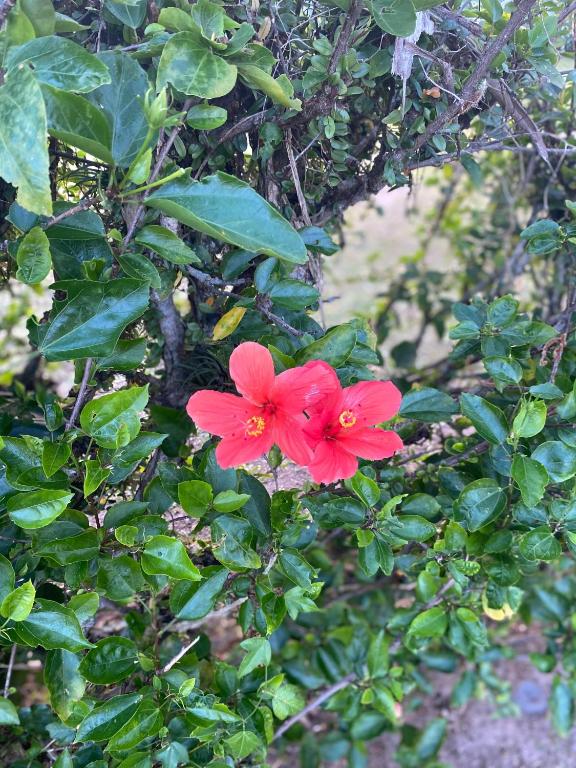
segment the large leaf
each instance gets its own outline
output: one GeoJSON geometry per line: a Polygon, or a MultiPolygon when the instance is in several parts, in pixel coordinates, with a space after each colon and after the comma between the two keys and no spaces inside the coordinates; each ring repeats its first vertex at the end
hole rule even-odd
{"type": "Polygon", "coordinates": [[[9,49],[6,64],[9,70],[25,62],[30,63],[33,67],[35,75],[38,81],[63,90],[77,92],[88,92],[110,81],[110,74],[106,65],[83,47],[65,38],[57,36],[47,36],[28,41],[23,45],[9,49]]]}
{"type": "Polygon", "coordinates": [[[141,565],[143,572],[152,575],[166,575],[175,579],[185,579],[189,581],[197,581],[201,579],[200,572],[192,562],[182,542],[175,538],[162,535],[152,537],[147,543],[141,556],[141,565]]]}
{"type": "Polygon", "coordinates": [[[47,653],[44,669],[44,680],[49,691],[51,705],[62,720],[67,720],[72,713],[75,702],[81,700],[85,691],[85,681],[82,675],[78,671],[80,660],[74,653],[66,650],[54,650],[47,653]]]}
{"type": "Polygon", "coordinates": [[[253,530],[248,522],[239,517],[228,515],[221,515],[212,524],[213,554],[223,565],[234,571],[241,571],[261,567],[260,557],[251,547],[252,540],[254,535],[253,530]]]}
{"type": "Polygon", "coordinates": [[[381,29],[390,34],[401,37],[408,37],[414,32],[416,25],[416,13],[412,0],[371,0],[372,15],[376,23],[381,29]]]}
{"type": "Polygon", "coordinates": [[[561,483],[575,476],[576,474],[576,449],[571,448],[560,441],[546,441],[538,446],[532,453],[532,458],[544,466],[550,478],[554,482],[561,483]]]}
{"type": "Polygon", "coordinates": [[[96,684],[106,685],[123,680],[130,675],[135,673],[138,667],[138,648],[132,640],[122,637],[108,637],[99,641],[94,648],[87,653],[82,660],[79,670],[82,675],[89,681],[96,684]]]}
{"type": "Polygon", "coordinates": [[[108,740],[131,718],[143,698],[141,694],[133,693],[113,697],[91,711],[80,724],[76,737],[76,742],[99,741],[108,740]]]}
{"type": "Polygon", "coordinates": [[[225,242],[236,245],[249,251],[277,257],[293,263],[306,263],[306,248],[300,236],[286,220],[246,183],[225,173],[219,172],[199,182],[184,178],[165,184],[146,199],[146,204],[175,218],[190,227],[225,242]]]}
{"type": "Polygon", "coordinates": [[[140,745],[142,741],[150,736],[157,734],[164,722],[163,714],[156,703],[151,699],[144,699],[132,716],[114,735],[110,740],[105,751],[124,751],[129,750],[140,745]]]}
{"type": "Polygon", "coordinates": [[[88,642],[84,636],[74,611],[50,600],[39,600],[40,606],[39,610],[33,611],[26,620],[17,625],[17,633],[24,642],[32,646],[40,645],[46,649],[62,649],[75,652],[92,647],[92,643],[88,642]]]}
{"type": "Polygon", "coordinates": [[[162,226],[156,225],[150,225],[141,229],[136,235],[135,242],[148,248],[172,263],[177,264],[182,264],[201,263],[201,261],[192,249],[187,246],[174,232],[162,226]]]}
{"type": "Polygon", "coordinates": [[[40,352],[50,361],[77,359],[93,356],[104,356],[112,353],[120,335],[126,326],[141,315],[148,306],[149,289],[147,284],[133,279],[125,278],[102,283],[93,281],[64,281],[54,284],[52,288],[67,291],[67,300],[55,302],[50,322],[40,325],[33,323],[29,324],[31,340],[38,346],[40,352]]]}
{"type": "Polygon", "coordinates": [[[445,420],[449,420],[451,415],[455,414],[458,410],[455,402],[448,394],[432,388],[425,387],[420,389],[411,391],[404,395],[399,412],[402,417],[429,422],[433,422],[445,420]]]}
{"type": "Polygon", "coordinates": [[[91,401],[84,407],[80,415],[80,423],[84,431],[92,437],[101,447],[114,449],[131,441],[137,436],[140,430],[140,419],[139,414],[146,406],[148,402],[148,385],[141,387],[133,387],[123,390],[116,391],[91,401]]]}
{"type": "Polygon", "coordinates": [[[228,569],[211,566],[202,571],[203,582],[180,582],[171,593],[170,604],[172,609],[179,619],[190,620],[197,620],[208,614],[212,610],[229,574],[228,569]]]}
{"type": "Polygon", "coordinates": [[[46,106],[48,129],[50,135],[68,145],[80,149],[89,153],[100,160],[112,165],[114,161],[111,149],[112,140],[111,129],[105,115],[85,97],[63,91],[44,85],[42,89],[46,106]]]}
{"type": "Polygon", "coordinates": [[[52,215],[52,205],[49,178],[49,161],[46,137],[47,126],[46,111],[40,88],[36,79],[26,65],[10,73],[5,83],[0,89],[0,176],[6,181],[18,188],[17,202],[25,209],[39,215],[52,215]]]}
{"type": "Polygon", "coordinates": [[[30,21],[36,33],[37,37],[54,34],[55,26],[57,14],[55,12],[52,0],[20,0],[19,5],[22,10],[30,21]]]}
{"type": "Polygon", "coordinates": [[[463,490],[456,503],[456,509],[465,527],[470,531],[475,531],[495,520],[504,511],[506,504],[506,496],[503,490],[492,479],[482,478],[467,485],[463,490]]]}
{"type": "Polygon", "coordinates": [[[469,393],[465,393],[461,397],[460,401],[463,414],[470,420],[477,431],[483,438],[494,444],[498,445],[502,443],[506,440],[508,433],[508,426],[503,412],[497,407],[483,398],[469,393]]]}
{"type": "Polygon", "coordinates": [[[136,61],[125,53],[106,51],[97,57],[108,67],[111,77],[111,82],[100,87],[91,93],[89,99],[105,114],[112,131],[110,147],[114,163],[122,167],[127,167],[134,159],[143,143],[148,131],[148,125],[143,106],[146,93],[150,86],[145,72],[136,61]]]}
{"type": "Polygon", "coordinates": [[[21,528],[33,530],[47,526],[57,518],[66,508],[73,496],[65,490],[38,490],[29,492],[20,493],[13,496],[8,500],[8,512],[12,521],[21,528]]]}
{"type": "Polygon", "coordinates": [[[165,45],[158,68],[157,90],[170,83],[179,91],[188,95],[209,99],[221,97],[230,92],[236,83],[237,68],[214,53],[208,41],[204,40],[197,31],[185,31],[173,35],[165,45]]]}

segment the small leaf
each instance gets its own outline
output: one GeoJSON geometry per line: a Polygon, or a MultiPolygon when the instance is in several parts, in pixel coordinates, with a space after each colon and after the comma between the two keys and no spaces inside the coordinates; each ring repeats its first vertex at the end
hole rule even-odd
{"type": "Polygon", "coordinates": [[[3,600],[0,606],[0,613],[3,617],[16,622],[24,621],[28,617],[32,610],[34,604],[36,592],[32,582],[28,581],[8,594],[3,600]]]}
{"type": "Polygon", "coordinates": [[[236,330],[240,323],[246,312],[246,307],[234,307],[227,312],[219,319],[214,328],[212,336],[213,341],[219,341],[229,336],[236,330]]]}
{"type": "Polygon", "coordinates": [[[537,461],[523,455],[517,454],[513,459],[511,469],[511,475],[519,487],[523,501],[529,508],[534,507],[539,503],[543,496],[547,485],[549,481],[548,473],[543,465],[537,461]]]}
{"type": "Polygon", "coordinates": [[[496,406],[481,397],[467,393],[461,396],[460,401],[463,415],[468,418],[481,436],[488,441],[497,445],[504,443],[508,435],[508,426],[503,412],[496,406]]]}
{"type": "Polygon", "coordinates": [[[141,566],[144,573],[166,575],[175,579],[185,579],[189,581],[197,581],[201,579],[200,572],[192,562],[182,542],[169,536],[159,535],[153,537],[147,542],[141,558],[141,566]]]}
{"type": "Polygon", "coordinates": [[[0,698],[0,726],[20,725],[20,720],[16,708],[12,702],[5,698],[0,698]]]}
{"type": "Polygon", "coordinates": [[[558,559],[562,553],[562,549],[560,543],[554,536],[551,530],[546,526],[540,526],[523,535],[520,539],[519,546],[522,555],[529,560],[537,560],[550,561],[558,559]]]}
{"type": "Polygon", "coordinates": [[[140,430],[140,412],[146,407],[148,400],[148,385],[141,387],[133,387],[123,390],[116,391],[91,401],[82,409],[80,416],[80,423],[83,430],[95,440],[97,444],[105,448],[113,449],[126,445],[137,436],[140,430]]]}
{"type": "Polygon", "coordinates": [[[107,685],[123,680],[131,675],[135,674],[138,668],[138,648],[132,640],[122,637],[108,637],[99,641],[83,658],[79,668],[80,673],[90,682],[101,685],[107,685]]]}
{"type": "Polygon", "coordinates": [[[60,490],[40,490],[29,492],[19,493],[10,497],[7,504],[9,516],[14,523],[22,528],[31,530],[45,527],[51,523],[64,512],[73,497],[70,493],[60,490]]]}
{"type": "Polygon", "coordinates": [[[108,478],[111,473],[111,469],[107,468],[103,468],[98,460],[87,459],[84,464],[85,470],[85,475],[83,485],[83,493],[85,498],[89,496],[96,491],[103,482],[108,478]]]}
{"type": "Polygon", "coordinates": [[[433,422],[445,420],[449,420],[450,416],[456,413],[458,409],[456,403],[448,394],[432,388],[425,387],[420,389],[409,392],[403,397],[399,413],[402,417],[412,419],[429,422],[433,422]]]}
{"type": "Polygon", "coordinates": [[[462,521],[470,532],[476,531],[497,519],[506,507],[506,495],[493,479],[482,478],[467,485],[463,490],[455,503],[455,507],[462,521]]]}
{"type": "Polygon", "coordinates": [[[51,477],[62,467],[66,464],[71,454],[71,448],[69,444],[65,443],[49,442],[43,443],[42,462],[42,467],[44,472],[47,477],[51,477]]]}
{"type": "Polygon", "coordinates": [[[448,627],[448,621],[444,607],[436,606],[425,611],[416,616],[409,625],[408,631],[409,635],[420,638],[438,637],[443,635],[448,627]]]}
{"type": "Polygon", "coordinates": [[[547,406],[543,400],[526,400],[521,403],[520,409],[514,419],[512,427],[514,434],[519,437],[527,438],[532,437],[541,432],[545,425],[547,416],[547,406]]]}
{"type": "Polygon", "coordinates": [[[240,665],[238,672],[239,677],[241,678],[247,675],[259,666],[267,666],[271,663],[272,651],[269,641],[265,638],[259,637],[256,637],[245,640],[239,645],[247,652],[240,665]]]}
{"type": "Polygon", "coordinates": [[[16,278],[22,282],[28,284],[36,284],[41,282],[48,274],[52,266],[50,251],[50,244],[48,238],[42,229],[36,226],[26,233],[19,245],[16,257],[18,268],[16,274],[16,278]]]}

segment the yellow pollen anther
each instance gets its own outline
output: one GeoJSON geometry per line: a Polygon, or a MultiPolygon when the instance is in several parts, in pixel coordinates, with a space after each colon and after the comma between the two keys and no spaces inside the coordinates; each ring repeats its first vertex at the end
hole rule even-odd
{"type": "Polygon", "coordinates": [[[357,420],[353,412],[349,410],[344,410],[339,416],[338,420],[341,426],[346,429],[351,427],[355,425],[357,420]]]}
{"type": "Polygon", "coordinates": [[[253,437],[257,437],[262,435],[265,429],[266,425],[265,419],[260,416],[252,416],[247,420],[246,424],[245,435],[253,437]]]}

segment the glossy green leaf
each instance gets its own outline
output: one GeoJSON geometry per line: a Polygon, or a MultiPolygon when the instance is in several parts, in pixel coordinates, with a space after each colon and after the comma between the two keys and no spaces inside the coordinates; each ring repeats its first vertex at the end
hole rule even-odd
{"type": "Polygon", "coordinates": [[[175,538],[161,535],[153,537],[147,542],[141,557],[141,566],[144,573],[166,575],[175,579],[184,579],[190,581],[199,581],[201,577],[200,572],[190,559],[187,551],[182,542],[175,538]]]}
{"type": "Polygon", "coordinates": [[[42,457],[42,468],[47,477],[54,475],[60,468],[66,464],[71,454],[71,449],[70,445],[66,443],[50,442],[45,442],[43,446],[42,457]]]}
{"type": "Polygon", "coordinates": [[[238,517],[230,515],[220,515],[212,524],[213,554],[220,563],[231,570],[238,571],[261,567],[260,557],[251,547],[253,536],[253,530],[248,522],[238,517]]]}
{"type": "Polygon", "coordinates": [[[549,476],[551,481],[558,483],[564,482],[576,475],[576,449],[571,448],[560,441],[547,441],[539,445],[532,453],[532,459],[538,462],[544,466],[549,476]]]}
{"type": "Polygon", "coordinates": [[[241,80],[250,87],[265,94],[275,103],[279,104],[289,109],[301,111],[301,100],[293,98],[293,88],[288,78],[284,75],[284,81],[281,74],[277,79],[273,77],[260,67],[249,64],[238,64],[238,74],[241,80]]]}
{"type": "Polygon", "coordinates": [[[72,563],[89,561],[99,556],[100,544],[97,530],[93,528],[88,529],[70,537],[58,538],[43,544],[36,550],[36,554],[58,564],[63,566],[72,563]]]}
{"type": "Polygon", "coordinates": [[[50,704],[62,720],[67,720],[73,712],[75,703],[81,700],[85,692],[85,681],[79,670],[80,659],[77,655],[66,650],[55,650],[47,652],[44,670],[44,680],[50,694],[50,704]]]}
{"type": "Polygon", "coordinates": [[[286,220],[246,183],[225,173],[219,172],[212,176],[205,177],[199,182],[184,178],[165,184],[146,199],[146,204],[176,218],[187,226],[221,240],[252,252],[274,256],[292,263],[304,263],[307,259],[305,246],[299,235],[286,220]]]}
{"type": "Polygon", "coordinates": [[[187,620],[197,620],[208,614],[214,607],[217,600],[220,595],[229,574],[227,569],[212,566],[202,571],[202,582],[179,582],[171,594],[171,607],[178,619],[187,620]]]}
{"type": "Polygon", "coordinates": [[[12,702],[6,698],[0,698],[0,726],[5,726],[20,725],[20,720],[16,708],[12,702]]]}
{"type": "Polygon", "coordinates": [[[500,516],[506,507],[506,494],[492,479],[482,478],[467,485],[463,490],[457,500],[455,506],[461,521],[470,532],[476,531],[492,522],[500,516]]]}
{"type": "Polygon", "coordinates": [[[548,473],[543,465],[537,461],[522,455],[518,454],[513,457],[511,472],[512,477],[518,485],[521,493],[523,502],[529,507],[534,507],[539,503],[543,496],[547,485],[549,481],[548,473]]]}
{"type": "Polygon", "coordinates": [[[83,489],[84,497],[87,497],[96,491],[100,486],[109,476],[112,471],[108,468],[103,468],[98,460],[90,460],[86,460],[84,467],[85,471],[83,489]]]}
{"type": "Polygon", "coordinates": [[[247,652],[243,659],[238,670],[238,674],[240,678],[247,675],[259,666],[268,666],[271,662],[272,652],[270,644],[266,638],[257,637],[244,640],[239,645],[247,652]]]}
{"type": "Polygon", "coordinates": [[[33,646],[40,645],[48,650],[61,649],[75,652],[92,647],[92,643],[88,642],[84,636],[76,615],[72,610],[50,600],[43,600],[39,601],[41,607],[33,612],[22,622],[18,626],[18,633],[24,642],[33,646]]]}
{"type": "Polygon", "coordinates": [[[40,283],[48,274],[52,266],[49,241],[43,230],[39,227],[33,227],[23,238],[19,245],[16,257],[18,267],[16,278],[22,282],[28,284],[33,284],[40,283]]]}
{"type": "Polygon", "coordinates": [[[36,591],[31,581],[28,581],[23,584],[9,593],[2,601],[0,605],[0,615],[7,619],[17,622],[23,621],[28,617],[32,610],[35,599],[36,591]]]}
{"type": "Polygon", "coordinates": [[[31,40],[23,45],[9,50],[6,63],[9,70],[15,68],[24,63],[32,65],[38,81],[62,90],[81,93],[90,91],[110,81],[110,74],[105,64],[83,47],[72,41],[58,36],[47,36],[31,40]]]}
{"type": "Polygon", "coordinates": [[[297,352],[296,357],[297,365],[302,365],[312,360],[322,360],[337,368],[343,366],[347,361],[356,345],[357,337],[357,331],[350,325],[341,325],[329,331],[323,336],[297,352]]]}
{"type": "Polygon", "coordinates": [[[190,248],[173,232],[165,227],[154,225],[148,225],[140,230],[136,235],[135,242],[153,251],[163,258],[172,263],[177,264],[185,264],[202,263],[196,255],[194,251],[190,248]]]}
{"type": "Polygon", "coordinates": [[[457,406],[453,399],[447,394],[438,390],[431,388],[425,387],[420,389],[411,391],[404,395],[401,404],[399,414],[403,417],[422,421],[433,422],[444,420],[449,420],[450,416],[457,412],[457,406]]]}
{"type": "Polygon", "coordinates": [[[463,414],[470,420],[477,431],[483,438],[496,445],[505,442],[508,435],[508,426],[503,412],[496,406],[481,397],[467,393],[461,396],[460,401],[463,414]]]}
{"type": "Polygon", "coordinates": [[[416,14],[414,5],[412,0],[371,0],[371,10],[375,22],[383,31],[395,36],[406,37],[412,35],[416,26],[416,14]]]}
{"type": "Polygon", "coordinates": [[[55,12],[52,0],[20,0],[20,6],[22,10],[30,20],[38,37],[54,34],[57,15],[55,12]]]}
{"type": "Polygon", "coordinates": [[[82,410],[80,416],[80,423],[83,430],[95,440],[97,444],[103,447],[112,449],[125,445],[135,438],[140,431],[140,412],[146,407],[148,400],[148,385],[141,387],[133,387],[123,390],[116,391],[91,401],[82,410]]]}
{"type": "Polygon", "coordinates": [[[40,490],[28,492],[19,493],[11,497],[8,502],[8,510],[11,520],[21,528],[33,530],[47,526],[62,514],[72,499],[72,494],[62,490],[40,490]]]}
{"type": "Polygon", "coordinates": [[[50,321],[44,324],[29,324],[30,337],[48,361],[57,361],[107,355],[112,353],[121,333],[128,324],[142,315],[148,305],[149,289],[147,284],[129,278],[112,280],[104,283],[92,281],[61,281],[52,287],[67,292],[67,300],[55,302],[50,321]]]}
{"type": "Polygon", "coordinates": [[[448,623],[445,607],[437,606],[426,610],[415,617],[410,624],[408,630],[409,635],[419,638],[429,638],[442,636],[446,631],[448,623]]]}
{"type": "Polygon", "coordinates": [[[163,716],[156,703],[151,699],[144,699],[131,717],[112,737],[108,743],[105,751],[122,752],[139,746],[144,739],[157,734],[163,724],[163,716]]]}
{"type": "Polygon", "coordinates": [[[236,83],[237,68],[214,53],[209,43],[203,39],[201,35],[193,31],[185,31],[173,35],[164,47],[158,67],[157,88],[159,90],[170,82],[176,90],[191,96],[209,99],[221,97],[230,92],[236,83]]]}
{"type": "Polygon", "coordinates": [[[132,693],[113,697],[91,711],[81,722],[77,732],[75,741],[80,743],[92,741],[96,742],[109,740],[132,716],[143,698],[142,694],[132,693]]]}
{"type": "Polygon", "coordinates": [[[513,421],[512,427],[514,434],[520,437],[527,438],[532,437],[541,432],[545,425],[547,416],[547,408],[546,403],[542,400],[526,400],[522,402],[519,410],[513,421]]]}
{"type": "Polygon", "coordinates": [[[538,560],[551,561],[559,558],[562,552],[561,544],[554,536],[553,532],[546,526],[542,526],[534,529],[525,534],[520,538],[519,545],[520,550],[523,556],[530,560],[538,560]]]}
{"type": "Polygon", "coordinates": [[[41,90],[35,77],[26,65],[11,72],[0,89],[0,176],[18,189],[17,200],[20,206],[30,212],[42,215],[52,215],[52,204],[49,177],[49,160],[46,139],[47,126],[46,111],[41,90]]]}
{"type": "Polygon", "coordinates": [[[109,599],[121,602],[131,599],[136,592],[143,588],[144,580],[140,567],[134,560],[127,555],[122,555],[118,557],[107,559],[100,559],[97,577],[97,587],[104,592],[109,599]]]}
{"type": "Polygon", "coordinates": [[[85,655],[80,664],[79,670],[82,676],[92,683],[103,685],[107,685],[123,680],[136,672],[139,666],[138,659],[138,649],[135,643],[128,638],[111,636],[101,640],[85,655]]]}
{"type": "Polygon", "coordinates": [[[186,121],[189,126],[197,130],[201,130],[208,131],[216,129],[222,126],[227,121],[227,112],[224,108],[206,103],[202,103],[191,107],[187,114],[186,121]]]}
{"type": "Polygon", "coordinates": [[[574,699],[572,691],[568,683],[558,676],[556,676],[553,682],[549,704],[554,728],[559,735],[563,737],[567,737],[572,729],[574,721],[574,699]]]}

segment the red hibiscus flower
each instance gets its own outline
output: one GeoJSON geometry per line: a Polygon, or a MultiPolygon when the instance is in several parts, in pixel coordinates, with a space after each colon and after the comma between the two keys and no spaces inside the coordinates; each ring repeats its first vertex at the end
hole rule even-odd
{"type": "Polygon", "coordinates": [[[222,468],[234,467],[258,458],[267,452],[275,443],[287,457],[298,464],[307,465],[312,459],[312,451],[303,433],[306,420],[304,410],[315,405],[339,385],[333,369],[323,363],[311,362],[302,367],[296,367],[275,376],[272,356],[264,346],[253,342],[244,342],[235,349],[230,358],[230,374],[240,395],[203,390],[192,395],[187,404],[187,413],[200,428],[223,438],[216,449],[216,458],[222,468]]]}
{"type": "Polygon", "coordinates": [[[352,477],[358,469],[357,457],[374,460],[389,458],[403,447],[403,442],[395,432],[376,428],[375,425],[390,419],[398,412],[402,395],[392,382],[381,382],[371,381],[359,383],[344,389],[339,388],[326,397],[321,405],[308,409],[312,416],[303,429],[309,443],[314,450],[314,458],[307,467],[316,483],[329,483],[352,477]]]}

